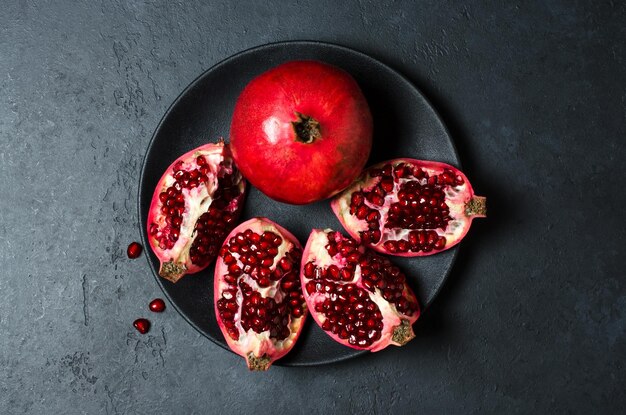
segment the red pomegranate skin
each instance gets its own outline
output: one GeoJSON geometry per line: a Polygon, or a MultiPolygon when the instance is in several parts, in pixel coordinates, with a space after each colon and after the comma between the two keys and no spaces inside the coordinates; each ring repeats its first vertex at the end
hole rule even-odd
{"type": "Polygon", "coordinates": [[[279,201],[294,204],[305,204],[331,197],[349,185],[360,173],[368,159],[372,144],[372,117],[366,100],[355,80],[346,72],[336,67],[318,61],[291,61],[271,69],[252,80],[244,89],[237,101],[232,119],[230,140],[234,159],[244,176],[255,186],[269,197],[279,201]],[[306,118],[311,118],[317,135],[298,133],[294,123],[306,118]]]}

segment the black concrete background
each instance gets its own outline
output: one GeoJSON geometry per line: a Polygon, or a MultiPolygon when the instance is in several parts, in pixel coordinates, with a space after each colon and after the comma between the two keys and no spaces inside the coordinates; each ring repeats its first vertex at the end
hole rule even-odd
{"type": "Polygon", "coordinates": [[[283,2],[151,1],[2,1],[0,22],[0,414],[62,414],[247,413],[260,410],[281,413],[625,413],[626,298],[623,264],[626,231],[623,222],[626,142],[626,6],[621,2],[314,1],[283,2]],[[490,219],[475,224],[463,246],[449,282],[417,327],[418,338],[406,346],[336,365],[311,368],[273,368],[267,374],[248,373],[239,358],[210,343],[172,311],[150,317],[154,325],[150,334],[141,337],[130,324],[160,292],[144,258],[130,262],[125,256],[126,244],[139,238],[136,204],[138,173],[151,133],[168,106],[186,85],[209,66],[238,51],[266,42],[307,39],[333,42],[363,51],[399,70],[422,89],[442,115],[454,137],[466,171],[478,192],[490,198],[490,219]]]}

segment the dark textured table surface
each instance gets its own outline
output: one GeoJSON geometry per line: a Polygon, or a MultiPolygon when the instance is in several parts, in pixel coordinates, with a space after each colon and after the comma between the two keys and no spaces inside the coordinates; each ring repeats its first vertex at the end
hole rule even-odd
{"type": "Polygon", "coordinates": [[[269,411],[280,413],[624,413],[626,409],[626,295],[623,265],[626,234],[622,219],[626,198],[622,187],[626,179],[626,6],[621,2],[500,2],[430,1],[288,2],[104,1],[2,1],[0,20],[0,414],[66,414],[243,413],[269,411]],[[161,294],[144,258],[132,261],[124,257],[127,243],[140,239],[136,203],[140,168],[151,134],[168,106],[189,82],[212,65],[238,51],[264,43],[307,38],[337,43],[369,54],[403,73],[426,94],[447,124],[455,140],[465,170],[478,192],[490,198],[490,219],[474,224],[442,293],[416,326],[417,338],[408,345],[339,364],[310,368],[273,367],[268,373],[248,373],[241,360],[202,337],[171,309],[161,315],[152,315],[153,330],[143,337],[130,326],[134,318],[144,314],[147,301],[161,294]]]}

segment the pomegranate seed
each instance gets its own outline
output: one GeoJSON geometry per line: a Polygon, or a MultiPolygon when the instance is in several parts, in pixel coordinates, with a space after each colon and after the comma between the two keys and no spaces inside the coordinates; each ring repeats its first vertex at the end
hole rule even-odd
{"type": "Polygon", "coordinates": [[[443,249],[445,247],[446,243],[446,238],[442,236],[437,239],[437,240],[434,247],[439,250],[443,249]]]}
{"type": "Polygon", "coordinates": [[[327,268],[327,272],[330,278],[334,280],[338,280],[339,278],[339,268],[335,265],[331,265],[327,268]]]}
{"type": "Polygon", "coordinates": [[[146,334],[149,330],[151,325],[149,321],[150,320],[148,320],[144,318],[139,318],[133,322],[133,326],[142,334],[146,334]]]}
{"type": "Polygon", "coordinates": [[[343,281],[348,281],[352,280],[353,276],[353,270],[352,270],[348,268],[342,268],[340,272],[340,279],[343,281]]]}
{"type": "Polygon", "coordinates": [[[377,211],[372,210],[366,217],[365,219],[369,222],[377,222],[380,218],[380,213],[377,211]]]}
{"type": "Polygon", "coordinates": [[[232,274],[239,276],[242,272],[241,268],[235,263],[228,266],[228,271],[232,274]]]}
{"type": "Polygon", "coordinates": [[[428,245],[432,245],[435,241],[437,237],[437,234],[434,232],[429,232],[428,234],[427,241],[428,245]]]}
{"type": "Polygon", "coordinates": [[[140,244],[136,242],[133,242],[128,245],[127,250],[127,254],[128,258],[133,259],[134,259],[138,258],[141,254],[143,248],[140,244]]]}
{"type": "Polygon", "coordinates": [[[316,267],[314,263],[312,262],[307,262],[309,263],[305,264],[304,269],[303,269],[305,277],[306,277],[310,279],[314,277],[315,269],[316,267]]]}
{"type": "Polygon", "coordinates": [[[423,246],[425,244],[426,240],[426,234],[423,232],[419,232],[418,235],[418,242],[420,246],[423,246]]]}
{"type": "Polygon", "coordinates": [[[384,178],[380,183],[380,186],[385,193],[389,193],[393,191],[394,187],[394,183],[393,179],[388,178],[384,178]]]}
{"type": "Polygon", "coordinates": [[[292,264],[288,259],[283,257],[278,263],[279,266],[286,272],[291,270],[292,268],[292,264]]]}
{"type": "MultiPolygon", "coordinates": [[[[262,278],[270,278],[271,275],[272,277],[272,273],[270,269],[266,267],[260,267],[262,268],[258,268],[258,276],[262,278]]],[[[281,276],[282,275],[278,274],[276,279],[279,279],[281,276]]]]}
{"type": "Polygon", "coordinates": [[[356,215],[357,218],[362,220],[365,219],[369,211],[369,209],[365,206],[363,205],[358,208],[356,215]]]}
{"type": "Polygon", "coordinates": [[[409,246],[406,240],[399,240],[397,243],[397,248],[398,252],[406,252],[409,250],[409,246]]]}
{"type": "Polygon", "coordinates": [[[149,308],[151,311],[159,313],[164,311],[166,307],[165,301],[160,298],[156,298],[149,303],[149,308]]]}
{"type": "Polygon", "coordinates": [[[363,204],[364,200],[364,198],[363,193],[359,192],[356,192],[352,194],[351,199],[351,205],[357,207],[363,204]]]}
{"type": "Polygon", "coordinates": [[[236,259],[232,254],[228,253],[227,252],[224,256],[223,254],[223,259],[224,263],[228,265],[236,263],[237,260],[236,259]]]}
{"type": "Polygon", "coordinates": [[[397,252],[397,246],[395,242],[396,241],[386,241],[384,244],[385,249],[390,253],[393,253],[397,252]]]}
{"type": "Polygon", "coordinates": [[[391,164],[386,164],[382,169],[382,175],[385,176],[391,176],[392,172],[392,168],[391,164]]]}
{"type": "Polygon", "coordinates": [[[234,276],[230,274],[226,274],[223,278],[226,283],[233,286],[236,285],[237,277],[234,276]]]}

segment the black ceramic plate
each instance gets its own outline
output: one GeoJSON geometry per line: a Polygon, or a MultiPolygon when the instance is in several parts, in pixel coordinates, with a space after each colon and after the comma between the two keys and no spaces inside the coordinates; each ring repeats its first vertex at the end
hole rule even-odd
{"type": "MultiPolygon", "coordinates": [[[[252,78],[266,70],[288,60],[309,59],[324,61],[344,69],[354,77],[361,87],[370,105],[374,120],[374,144],[369,163],[400,157],[435,160],[457,165],[459,161],[451,139],[441,120],[425,98],[412,84],[394,70],[364,54],[339,46],[316,42],[287,42],[267,45],[244,51],[225,60],[206,71],[188,86],[170,107],[158,126],[149,145],[142,169],[138,201],[143,242],[147,247],[146,221],[153,190],[165,169],[180,155],[204,143],[228,136],[232,111],[239,93],[252,78]]],[[[150,265],[158,282],[171,303],[190,324],[213,342],[224,348],[228,348],[215,319],[213,304],[213,266],[203,272],[185,277],[175,284],[158,277],[159,262],[148,247],[147,252],[150,265]]],[[[328,227],[338,230],[343,230],[326,201],[306,206],[292,206],[272,201],[251,186],[242,220],[255,216],[269,217],[293,232],[304,245],[311,229],[328,227]]],[[[317,365],[348,359],[364,353],[338,344],[328,336],[309,318],[300,338],[293,350],[275,364],[289,366],[317,365]]],[[[433,300],[451,269],[456,253],[454,248],[443,253],[429,257],[408,259],[394,258],[395,262],[403,269],[423,306],[428,306],[433,300]]]]}

